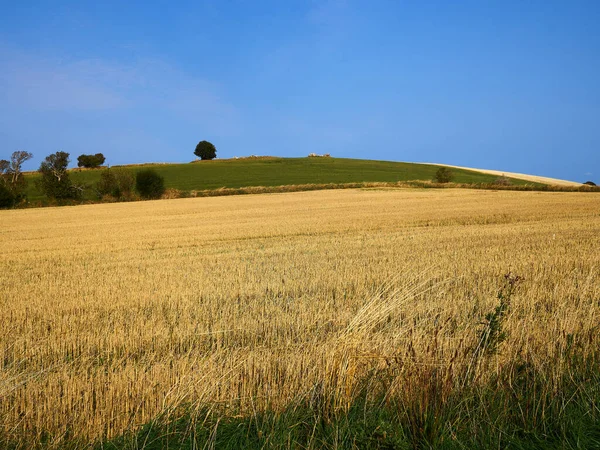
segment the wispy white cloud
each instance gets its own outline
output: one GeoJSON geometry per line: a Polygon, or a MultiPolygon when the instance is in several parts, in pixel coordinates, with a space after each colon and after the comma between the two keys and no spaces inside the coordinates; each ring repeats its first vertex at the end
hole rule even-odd
{"type": "Polygon", "coordinates": [[[11,51],[0,47],[0,58],[3,62],[3,69],[0,73],[0,97],[6,107],[45,112],[58,111],[74,112],[99,111],[123,111],[152,108],[156,111],[164,111],[187,120],[209,121],[215,125],[231,122],[237,114],[234,106],[222,98],[222,86],[189,74],[159,59],[141,59],[126,63],[94,59],[70,60],[42,57],[22,52],[11,51]]]}
{"type": "Polygon", "coordinates": [[[111,85],[111,79],[115,78],[115,69],[98,61],[66,62],[35,57],[25,54],[1,52],[0,57],[3,61],[3,69],[0,73],[0,95],[4,101],[14,107],[45,111],[60,110],[100,110],[117,108],[126,105],[127,101],[115,86],[111,85]]]}
{"type": "Polygon", "coordinates": [[[190,75],[160,60],[145,60],[138,62],[136,68],[140,88],[134,95],[136,104],[162,108],[172,114],[179,116],[191,122],[210,123],[213,129],[231,128],[234,124],[239,122],[239,116],[237,108],[231,103],[225,100],[222,95],[223,87],[217,83],[190,75]]]}
{"type": "Polygon", "coordinates": [[[25,149],[34,153],[38,159],[27,168],[34,168],[44,154],[60,149],[74,154],[81,151],[104,152],[109,156],[111,164],[147,161],[186,161],[190,156],[197,140],[209,138],[219,143],[240,135],[245,128],[247,116],[226,99],[226,87],[220,84],[186,72],[164,60],[149,58],[123,62],[100,59],[78,59],[43,56],[3,47],[0,42],[0,140],[2,148],[25,149]]]}

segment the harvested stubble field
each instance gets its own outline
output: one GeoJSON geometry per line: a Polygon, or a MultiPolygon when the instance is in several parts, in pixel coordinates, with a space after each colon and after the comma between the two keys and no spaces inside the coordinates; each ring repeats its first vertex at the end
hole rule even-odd
{"type": "Polygon", "coordinates": [[[276,447],[274,417],[305,409],[316,418],[280,428],[281,446],[305,448],[390,445],[446,445],[475,438],[497,446],[518,438],[563,439],[598,420],[598,361],[600,310],[600,197],[595,194],[457,190],[367,189],[157,201],[0,212],[0,445],[56,447],[104,442],[122,435],[119,446],[164,445],[170,424],[183,417],[187,426],[178,428],[178,438],[225,446],[219,437],[228,417],[252,423],[241,428],[250,445],[276,447]],[[361,428],[365,442],[353,432],[325,431],[359,405],[370,412],[378,408],[394,412],[393,417],[361,428]],[[140,442],[136,430],[150,422],[161,432],[140,442]]]}

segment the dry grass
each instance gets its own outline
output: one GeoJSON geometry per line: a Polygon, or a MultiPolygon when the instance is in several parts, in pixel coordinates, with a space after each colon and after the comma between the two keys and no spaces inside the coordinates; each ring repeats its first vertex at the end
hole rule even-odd
{"type": "Polygon", "coordinates": [[[58,446],[63,438],[97,439],[117,435],[181,405],[213,404],[236,411],[278,410],[301,398],[327,397],[332,409],[346,409],[357,395],[365,374],[394,367],[388,394],[416,402],[428,401],[422,388],[436,368],[444,368],[442,400],[462,379],[456,375],[468,369],[470,383],[484,383],[502,368],[525,356],[537,368],[555,362],[544,373],[559,375],[566,335],[580,337],[583,353],[598,347],[597,328],[600,321],[600,200],[596,194],[391,189],[330,191],[159,201],[0,212],[0,434],[17,442],[36,442],[47,432],[58,446]],[[508,270],[525,278],[513,298],[505,326],[507,339],[489,362],[474,364],[472,349],[477,346],[483,317],[496,306],[499,285],[508,270]]]}

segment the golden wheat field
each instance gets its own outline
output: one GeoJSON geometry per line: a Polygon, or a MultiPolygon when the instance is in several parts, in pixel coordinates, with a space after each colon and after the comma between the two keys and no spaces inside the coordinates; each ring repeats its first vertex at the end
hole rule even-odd
{"type": "Polygon", "coordinates": [[[314,396],[317,390],[332,398],[334,407],[342,409],[351,403],[364,376],[402,358],[389,389],[401,396],[414,395],[429,368],[443,368],[452,390],[452,373],[468,370],[470,383],[484,383],[498,369],[525,353],[532,364],[547,367],[548,384],[559,370],[566,335],[580,336],[583,352],[597,348],[600,317],[600,196],[593,194],[460,190],[366,189],[122,203],[0,212],[0,426],[2,435],[15,442],[33,442],[45,433],[58,445],[66,437],[91,441],[119,435],[183,405],[193,408],[208,404],[237,411],[278,410],[300,398],[314,396]],[[476,347],[482,318],[498,304],[497,292],[508,272],[524,278],[512,297],[505,327],[506,339],[487,363],[474,363],[467,349],[476,347]]]}

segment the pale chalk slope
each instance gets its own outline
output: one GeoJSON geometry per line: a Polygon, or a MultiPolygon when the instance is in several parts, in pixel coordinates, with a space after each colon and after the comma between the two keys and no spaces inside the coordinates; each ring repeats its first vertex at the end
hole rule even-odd
{"type": "Polygon", "coordinates": [[[580,186],[583,184],[576,182],[546,177],[531,175],[493,170],[481,169],[441,164],[431,163],[435,165],[468,170],[476,171],[488,174],[500,176],[505,176],[519,179],[551,185],[562,186],[580,186]]]}

